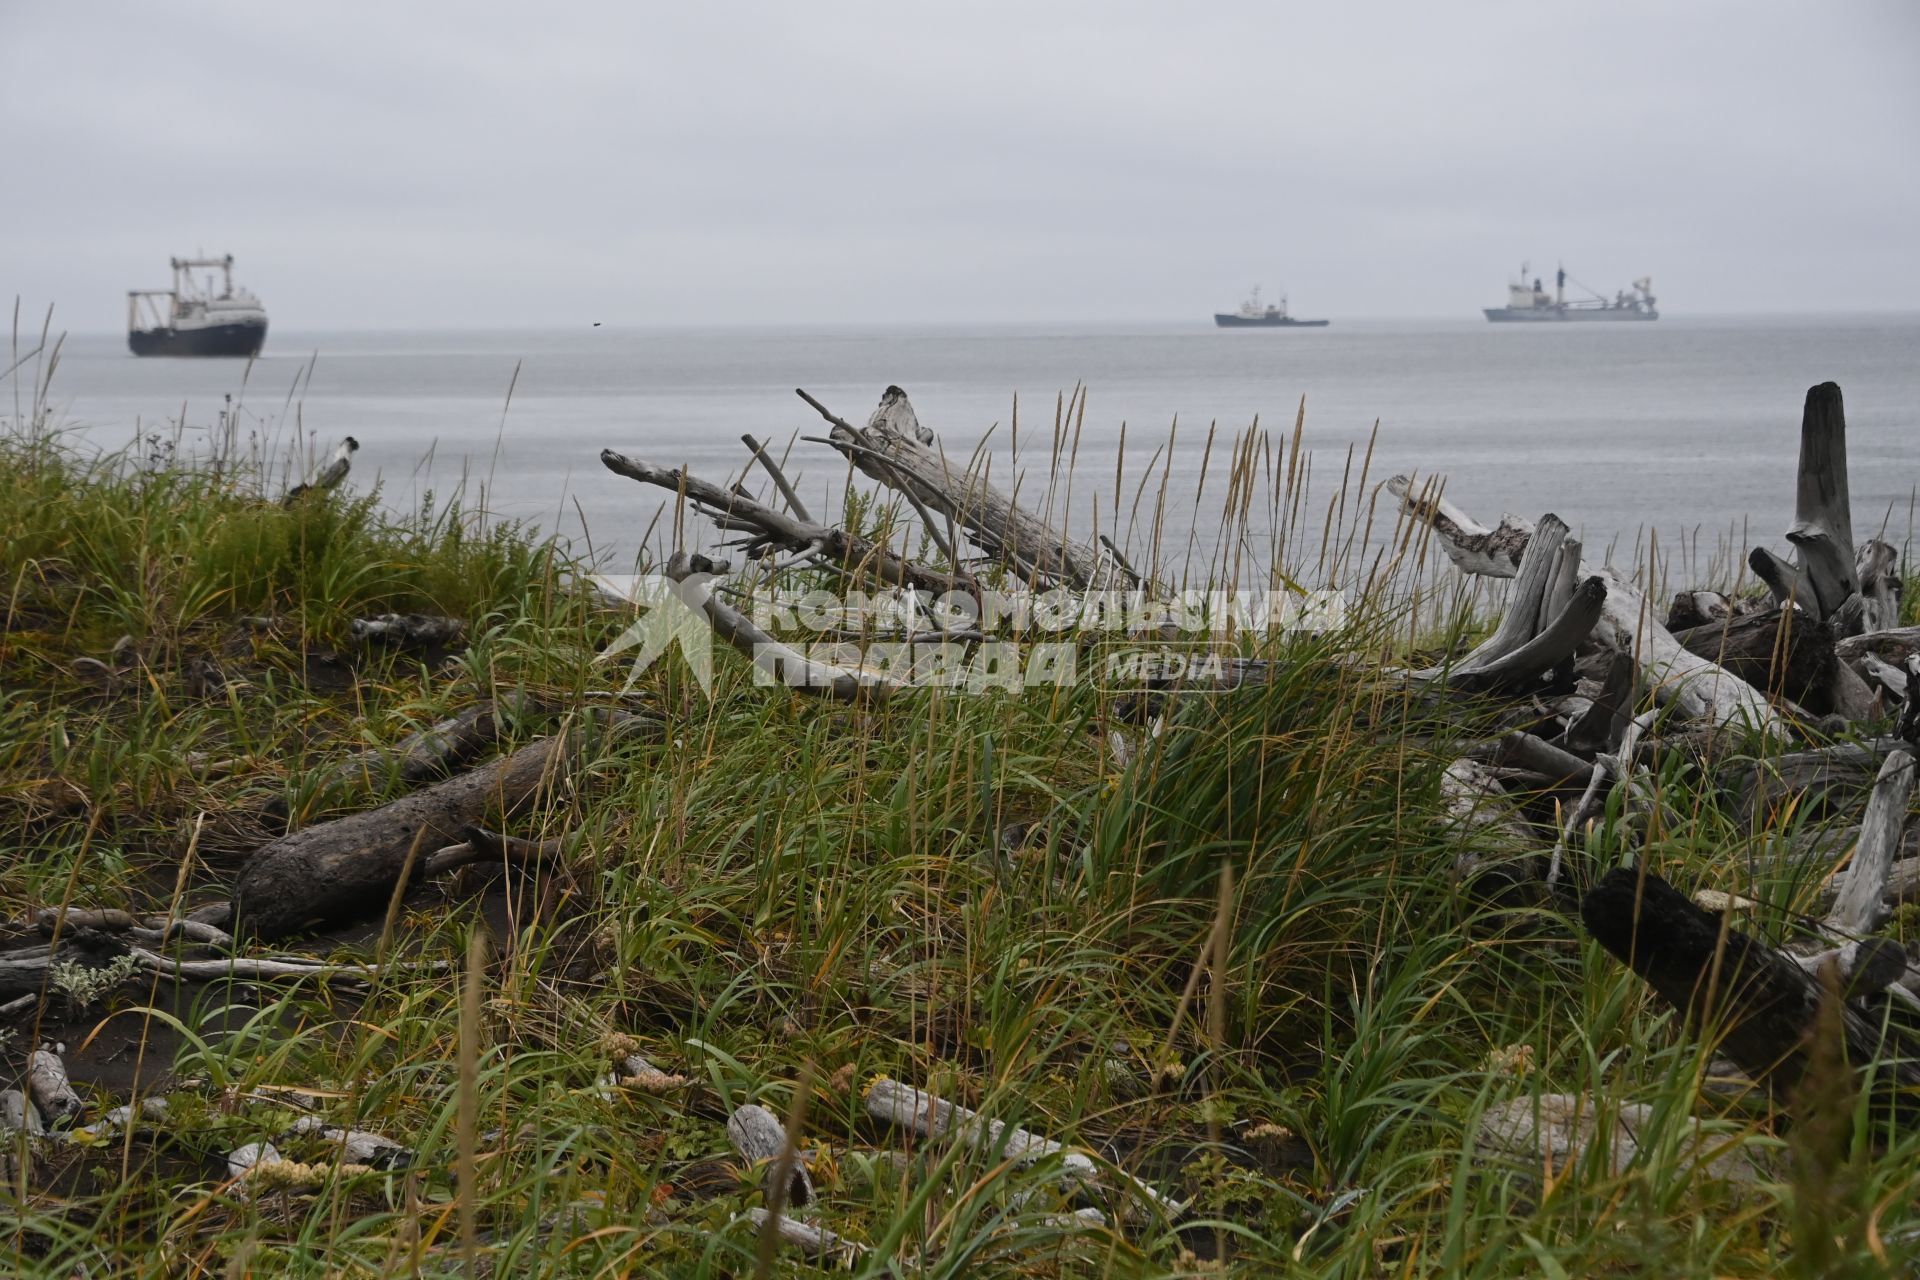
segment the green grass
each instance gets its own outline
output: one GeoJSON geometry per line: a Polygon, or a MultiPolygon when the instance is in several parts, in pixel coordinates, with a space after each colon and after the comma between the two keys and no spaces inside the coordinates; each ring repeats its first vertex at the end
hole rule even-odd
{"type": "MultiPolygon", "coordinates": [[[[1920,1139],[1859,1127],[1845,1153],[1823,1164],[1789,1161],[1763,1107],[1700,1092],[1708,1058],[1632,978],[1551,910],[1499,918],[1461,898],[1437,788],[1451,745],[1487,726],[1438,721],[1335,653],[1402,651],[1413,623],[1389,609],[1337,635],[1272,641],[1269,685],[1178,704],[1157,740],[1124,723],[1118,699],[1088,687],[973,697],[927,691],[851,709],[753,685],[745,661],[722,653],[711,699],[675,664],[647,671],[634,694],[666,720],[665,737],[608,750],[564,802],[513,824],[515,834],[568,836],[565,867],[491,894],[430,887],[409,898],[388,953],[411,962],[355,997],[308,985],[167,993],[131,984],[84,1020],[100,1037],[137,1024],[177,1031],[172,1141],[43,1151],[0,1208],[0,1249],[22,1275],[377,1275],[460,1271],[458,1197],[471,1196],[489,1275],[753,1275],[756,1240],[736,1216],[760,1195],[729,1159],[721,1118],[747,1100],[787,1114],[804,1079],[822,1224],[876,1249],[861,1266],[927,1276],[1178,1275],[1867,1275],[1911,1260],[1920,1139]],[[883,1074],[1087,1148],[1194,1205],[1178,1225],[1136,1210],[1119,1230],[1070,1231],[1052,1220],[1068,1203],[1049,1170],[932,1146],[903,1174],[880,1153],[909,1147],[862,1116],[861,1088],[883,1074]],[[1764,1169],[1744,1187],[1702,1175],[1674,1129],[1624,1172],[1590,1159],[1552,1172],[1473,1159],[1470,1134],[1486,1107],[1550,1091],[1701,1116],[1764,1169]],[[413,1171],[342,1176],[316,1195],[245,1195],[224,1177],[225,1152],[286,1129],[295,1099],[416,1148],[413,1171]],[[459,1166],[461,973],[474,929],[487,934],[474,1080],[479,1159],[459,1166]],[[595,1086],[627,1041],[694,1086],[660,1096],[595,1086]],[[1106,748],[1116,726],[1140,749],[1123,768],[1106,748]],[[1001,833],[1037,824],[1010,855],[1001,833]]],[[[375,803],[378,795],[315,786],[329,766],[493,692],[525,688],[574,709],[619,687],[622,671],[593,657],[628,621],[593,605],[569,550],[451,502],[396,516],[367,493],[281,506],[260,497],[258,473],[85,457],[46,433],[17,430],[0,444],[6,595],[0,645],[0,896],[13,919],[49,903],[150,908],[220,897],[277,797],[303,822],[375,803]],[[399,609],[470,619],[472,648],[437,666],[352,649],[349,619],[399,609]],[[337,650],[359,664],[351,684],[312,679],[315,656],[337,650]],[[197,662],[219,666],[225,685],[193,681],[197,662]]],[[[1752,871],[1772,832],[1750,834],[1677,756],[1659,772],[1656,820],[1630,822],[1617,796],[1594,840],[1602,863],[1637,856],[1677,881],[1758,896],[1774,933],[1817,887],[1806,873],[1752,871]]],[[[20,1026],[3,1050],[17,1066],[34,1034],[20,1026]]],[[[377,939],[314,944],[370,957],[377,939]]],[[[786,1253],[777,1274],[814,1270],[786,1253]]]]}

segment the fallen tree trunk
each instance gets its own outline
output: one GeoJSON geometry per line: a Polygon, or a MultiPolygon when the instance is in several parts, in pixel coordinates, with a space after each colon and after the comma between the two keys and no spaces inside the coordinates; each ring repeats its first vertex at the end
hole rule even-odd
{"type": "Polygon", "coordinates": [[[1840,667],[1831,636],[1809,612],[1778,606],[1763,612],[1752,613],[1675,633],[1673,638],[1694,655],[1716,663],[1751,684],[1777,696],[1785,696],[1819,714],[1833,710],[1840,667]]]}
{"type": "Polygon", "coordinates": [[[249,858],[236,879],[233,898],[237,933],[269,938],[284,937],[320,924],[378,916],[383,911],[404,874],[435,849],[463,841],[462,830],[494,813],[510,814],[564,788],[588,740],[601,734],[631,732],[654,722],[627,715],[608,727],[580,723],[561,733],[535,741],[505,757],[372,810],[318,824],[265,844],[249,858]]]}
{"type": "MultiPolygon", "coordinates": [[[[1605,875],[1581,902],[1582,919],[1593,938],[1648,983],[1668,1003],[1682,1011],[1695,1034],[1718,1043],[1723,1054],[1785,1104],[1805,1071],[1824,991],[1822,981],[1788,955],[1726,924],[1726,917],[1702,909],[1656,874],[1622,867],[1605,875]]],[[[1913,1090],[1920,1085],[1920,1043],[1887,1018],[1886,995],[1868,993],[1841,1003],[1839,1020],[1847,1061],[1857,1069],[1873,1063],[1876,1088],[1901,1112],[1914,1111],[1913,1090]]]]}

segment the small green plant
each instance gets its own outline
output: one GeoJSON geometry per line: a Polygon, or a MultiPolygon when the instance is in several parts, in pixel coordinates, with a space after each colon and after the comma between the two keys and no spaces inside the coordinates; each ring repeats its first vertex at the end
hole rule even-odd
{"type": "Polygon", "coordinates": [[[139,969],[138,961],[131,955],[120,955],[105,965],[91,966],[75,961],[57,961],[48,970],[50,986],[77,1012],[91,1009],[112,992],[135,975],[139,969]]]}

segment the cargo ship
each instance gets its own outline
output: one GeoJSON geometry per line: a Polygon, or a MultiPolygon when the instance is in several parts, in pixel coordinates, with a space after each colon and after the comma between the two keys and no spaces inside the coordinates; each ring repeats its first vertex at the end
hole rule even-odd
{"type": "Polygon", "coordinates": [[[233,257],[170,259],[175,282],[171,290],[129,290],[129,349],[137,356],[174,356],[253,357],[261,351],[267,332],[268,318],[257,296],[234,286],[232,276],[233,257]],[[201,283],[193,274],[198,269],[216,269],[221,273],[217,290],[211,273],[201,283]]]}
{"type": "Polygon", "coordinates": [[[1289,317],[1285,295],[1277,305],[1261,305],[1260,289],[1257,285],[1236,313],[1216,313],[1214,317],[1217,326],[1225,328],[1234,327],[1326,327],[1330,321],[1323,319],[1302,320],[1289,317]]]}
{"type": "Polygon", "coordinates": [[[1619,290],[1611,300],[1588,289],[1592,297],[1568,301],[1564,293],[1569,277],[1563,266],[1557,271],[1556,292],[1550,296],[1537,276],[1528,284],[1529,268],[1523,263],[1519,280],[1510,285],[1508,306],[1482,309],[1490,322],[1627,321],[1651,321],[1659,318],[1649,276],[1634,281],[1630,290],[1619,290]]]}

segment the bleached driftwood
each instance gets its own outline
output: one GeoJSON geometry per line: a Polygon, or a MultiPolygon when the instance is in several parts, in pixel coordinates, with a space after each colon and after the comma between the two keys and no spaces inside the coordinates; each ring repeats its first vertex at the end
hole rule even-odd
{"type": "Polygon", "coordinates": [[[36,913],[36,923],[43,934],[51,935],[58,931],[77,928],[113,932],[131,929],[138,923],[131,913],[114,908],[97,909],[68,907],[48,907],[36,913]]]}
{"type": "Polygon", "coordinates": [[[29,1054],[26,1073],[26,1091],[40,1115],[49,1125],[62,1125],[75,1119],[85,1111],[85,1104],[71,1086],[64,1063],[59,1054],[65,1050],[63,1045],[42,1046],[29,1054]]]}
{"type": "Polygon", "coordinates": [[[315,1138],[338,1147],[345,1162],[382,1170],[400,1169],[410,1166],[415,1158],[414,1152],[405,1145],[376,1133],[330,1125],[318,1116],[303,1116],[294,1123],[289,1132],[315,1138]]]}
{"type": "Polygon", "coordinates": [[[532,866],[558,860],[565,849],[565,837],[554,837],[537,841],[505,835],[474,824],[462,828],[462,842],[440,848],[426,858],[421,869],[422,876],[432,877],[462,866],[482,862],[497,865],[532,866]]]}
{"type": "Polygon", "coordinates": [[[1865,605],[1861,630],[1867,634],[1895,629],[1899,623],[1903,585],[1897,548],[1879,539],[1869,539],[1860,546],[1856,562],[1856,576],[1865,605]]]}
{"type": "Polygon", "coordinates": [[[819,1260],[836,1262],[848,1266],[868,1252],[868,1246],[849,1240],[826,1228],[796,1221],[784,1215],[774,1216],[766,1208],[756,1207],[748,1209],[741,1217],[753,1225],[756,1231],[765,1231],[771,1219],[777,1242],[798,1249],[819,1260]]]}
{"type": "Polygon", "coordinates": [[[1440,775],[1441,800],[1458,850],[1454,859],[1453,875],[1457,883],[1471,887],[1477,896],[1488,896],[1492,885],[1482,884],[1482,877],[1493,873],[1508,881],[1516,879],[1501,866],[1539,843],[1490,767],[1478,760],[1464,757],[1452,761],[1440,775]]]}
{"type": "Polygon", "coordinates": [[[776,1213],[787,1207],[804,1207],[814,1200],[814,1190],[809,1173],[790,1142],[784,1126],[770,1110],[757,1104],[746,1104],[734,1110],[726,1122],[727,1135],[736,1152],[751,1166],[765,1164],[763,1176],[769,1205],[776,1213]],[[784,1174],[786,1184],[783,1191],[779,1185],[784,1174]]]}
{"type": "MultiPolygon", "coordinates": [[[[1512,1099],[1487,1108],[1475,1129],[1475,1146],[1482,1155],[1514,1158],[1552,1178],[1598,1151],[1601,1168],[1609,1175],[1621,1174],[1655,1142],[1659,1116],[1653,1107],[1636,1102],[1600,1103],[1590,1095],[1543,1094],[1512,1099]]],[[[1682,1144],[1686,1160],[1709,1176],[1735,1182],[1752,1182],[1761,1175],[1736,1137],[1721,1138],[1703,1132],[1696,1118],[1671,1119],[1688,1130],[1682,1144]]]]}
{"type": "Polygon", "coordinates": [[[377,643],[403,649],[426,649],[450,646],[462,639],[466,631],[466,623],[462,620],[444,616],[414,613],[404,614],[390,613],[366,618],[356,618],[350,621],[350,633],[354,639],[363,643],[377,643]]]}
{"type": "Polygon", "coordinates": [[[1797,602],[1823,621],[1833,616],[1859,589],[1851,520],[1843,403],[1840,388],[1830,381],[1808,389],[1804,405],[1796,491],[1795,523],[1786,536],[1797,552],[1792,563],[1762,548],[1753,549],[1749,564],[1781,603],[1797,602]]]}
{"type": "Polygon", "coordinates": [[[1579,584],[1551,617],[1544,617],[1544,624],[1530,639],[1498,657],[1449,674],[1448,684],[1470,690],[1515,687],[1540,677],[1569,660],[1596,627],[1604,614],[1607,589],[1601,578],[1592,577],[1579,584]]]}
{"type": "Polygon", "coordinates": [[[716,634],[749,657],[759,667],[784,687],[848,702],[879,699],[901,685],[900,681],[876,670],[837,666],[817,661],[770,635],[742,612],[719,598],[709,582],[697,576],[696,562],[684,553],[676,553],[665,567],[665,575],[681,585],[690,605],[702,610],[716,634]]]}
{"type": "Polygon", "coordinates": [[[45,1130],[39,1113],[26,1093],[18,1089],[8,1089],[0,1092],[0,1135],[22,1132],[36,1136],[44,1134],[45,1130]]]}
{"type": "MultiPolygon", "coordinates": [[[[1090,1157],[1036,1133],[984,1117],[977,1112],[884,1077],[869,1086],[864,1105],[870,1116],[929,1137],[949,1138],[988,1157],[1008,1159],[1025,1164],[1058,1154],[1062,1174],[1093,1186],[1100,1182],[1099,1168],[1090,1157]]],[[[1179,1217],[1185,1206],[1123,1172],[1119,1175],[1127,1188],[1171,1217],[1179,1217]]]]}
{"type": "MultiPolygon", "coordinates": [[[[1653,615],[1640,591],[1611,568],[1581,565],[1582,578],[1601,577],[1606,593],[1602,616],[1592,635],[1617,650],[1635,655],[1643,686],[1664,700],[1676,703],[1683,713],[1729,727],[1752,727],[1774,737],[1785,738],[1785,724],[1759,691],[1716,664],[1686,651],[1653,615]]],[[[1389,479],[1387,489],[1399,497],[1407,514],[1431,524],[1455,563],[1463,572],[1513,577],[1533,528],[1511,517],[1504,518],[1498,536],[1464,518],[1464,512],[1413,491],[1406,476],[1389,479]],[[1468,537],[1468,544],[1455,547],[1455,536],[1468,537]],[[1468,527],[1480,533],[1456,533],[1468,527]]]]}
{"type": "Polygon", "coordinates": [[[199,960],[178,960],[135,946],[128,950],[143,969],[167,976],[191,980],[261,981],[282,978],[314,978],[324,980],[370,981],[381,970],[379,965],[338,964],[271,958],[232,956],[199,960]]]}
{"type": "Polygon", "coordinates": [[[799,394],[832,425],[827,442],[847,456],[856,469],[885,485],[899,490],[968,531],[974,542],[988,554],[1037,584],[1054,584],[1082,590],[1126,587],[1131,579],[1111,555],[1079,541],[1028,512],[972,468],[957,465],[940,450],[931,432],[920,426],[906,393],[897,386],[888,386],[865,427],[857,429],[801,390],[799,394]]]}
{"type": "Polygon", "coordinates": [[[165,1124],[169,1116],[169,1103],[164,1095],[150,1095],[140,1099],[138,1108],[128,1103],[111,1109],[99,1119],[74,1131],[96,1139],[121,1130],[130,1129],[137,1133],[165,1124]]]}
{"type": "Polygon", "coordinates": [[[1569,528],[1557,515],[1547,513],[1535,524],[1533,534],[1526,542],[1502,616],[1494,632],[1480,645],[1466,655],[1457,665],[1467,671],[1499,659],[1532,639],[1539,628],[1545,594],[1569,528]]]}
{"type": "Polygon", "coordinates": [[[1867,802],[1847,882],[1824,921],[1829,929],[1845,937],[1856,937],[1875,931],[1885,918],[1882,902],[1915,785],[1915,756],[1905,751],[1892,751],[1884,760],[1867,802]]]}
{"type": "Polygon", "coordinates": [[[743,434],[741,440],[768,473],[789,508],[798,519],[804,522],[811,522],[812,518],[799,495],[782,470],[759,441],[751,434],[743,434]]]}
{"type": "Polygon", "coordinates": [[[845,568],[870,571],[892,585],[943,593],[956,589],[976,593],[979,587],[964,573],[946,573],[904,558],[886,546],[838,527],[819,524],[806,517],[802,506],[791,515],[692,475],[687,469],[663,467],[604,448],[600,458],[608,470],[638,482],[685,494],[696,510],[724,531],[746,533],[749,556],[776,549],[845,568]]]}
{"type": "Polygon", "coordinates": [[[1855,662],[1864,655],[1870,654],[1896,667],[1903,667],[1908,658],[1920,653],[1920,626],[1908,626],[1844,637],[1835,642],[1835,653],[1843,662],[1855,662]]]}
{"type": "Polygon", "coordinates": [[[1417,490],[1411,477],[1394,476],[1385,483],[1388,491],[1400,500],[1403,511],[1431,527],[1440,539],[1440,548],[1460,571],[1477,576],[1513,577],[1534,529],[1531,523],[1506,513],[1495,529],[1481,525],[1444,497],[1436,477],[1428,477],[1417,490]]]}

